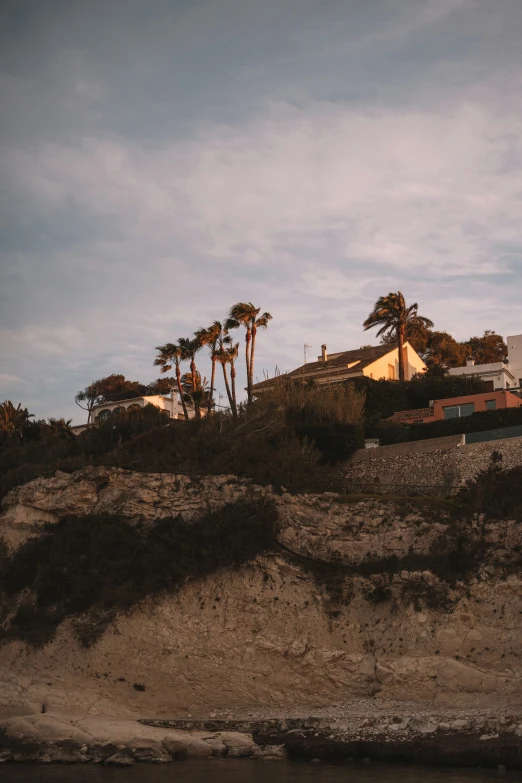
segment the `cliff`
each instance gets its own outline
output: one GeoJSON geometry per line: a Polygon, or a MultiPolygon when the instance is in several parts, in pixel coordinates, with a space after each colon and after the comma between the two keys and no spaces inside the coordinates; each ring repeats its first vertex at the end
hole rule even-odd
{"type": "MultiPolygon", "coordinates": [[[[122,719],[216,717],[341,715],[354,710],[362,718],[381,708],[397,714],[403,711],[454,720],[456,710],[468,714],[481,709],[517,728],[522,700],[522,606],[521,573],[522,526],[514,520],[458,519],[450,505],[434,501],[352,500],[347,495],[273,495],[269,489],[229,476],[194,478],[180,475],[135,473],[117,469],[93,468],[36,480],[11,492],[4,500],[0,531],[11,554],[32,536],[49,536],[63,518],[108,513],[149,527],[180,513],[188,525],[203,515],[239,501],[274,501],[279,527],[275,546],[241,567],[217,570],[204,578],[187,580],[177,592],[150,596],[116,617],[94,645],[83,647],[76,638],[74,617],[62,622],[52,640],[39,649],[19,640],[3,640],[0,670],[0,716],[7,718],[39,714],[71,714],[122,719]]],[[[7,629],[13,607],[4,609],[3,626],[7,629]]]]}

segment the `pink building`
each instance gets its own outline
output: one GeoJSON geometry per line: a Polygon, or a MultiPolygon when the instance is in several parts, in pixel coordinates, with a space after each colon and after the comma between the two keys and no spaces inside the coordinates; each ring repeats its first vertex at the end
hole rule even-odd
{"type": "Polygon", "coordinates": [[[404,424],[419,423],[426,423],[470,415],[475,412],[516,407],[522,406],[522,399],[509,391],[503,390],[431,401],[430,408],[407,410],[397,412],[386,421],[404,424]]]}

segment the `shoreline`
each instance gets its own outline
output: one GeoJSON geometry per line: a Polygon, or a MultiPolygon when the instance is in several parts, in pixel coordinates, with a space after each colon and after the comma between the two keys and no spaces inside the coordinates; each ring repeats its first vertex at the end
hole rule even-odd
{"type": "Polygon", "coordinates": [[[127,766],[137,763],[167,763],[193,757],[206,758],[240,758],[260,760],[343,761],[367,761],[421,764],[426,766],[503,768],[522,771],[522,714],[514,711],[508,715],[482,711],[434,711],[430,714],[395,712],[363,718],[351,715],[333,720],[319,717],[297,718],[162,719],[118,720],[93,716],[85,717],[45,714],[0,720],[0,764],[20,763],[61,764],[89,763],[116,766],[127,766]]]}

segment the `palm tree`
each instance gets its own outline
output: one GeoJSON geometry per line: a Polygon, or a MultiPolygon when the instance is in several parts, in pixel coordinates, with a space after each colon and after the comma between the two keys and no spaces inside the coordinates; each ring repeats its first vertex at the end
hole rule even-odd
{"type": "Polygon", "coordinates": [[[223,327],[219,321],[215,321],[207,328],[201,328],[195,333],[195,337],[203,347],[204,344],[210,348],[211,361],[212,365],[210,387],[208,405],[208,415],[210,415],[212,409],[215,386],[215,375],[216,363],[218,359],[218,353],[220,346],[220,341],[222,337],[223,327]]]}
{"type": "Polygon", "coordinates": [[[187,422],[188,418],[188,413],[183,392],[181,380],[181,373],[180,366],[182,359],[182,352],[180,346],[172,343],[168,343],[155,349],[159,352],[159,356],[154,360],[154,366],[161,366],[161,373],[165,373],[171,370],[173,365],[175,368],[177,389],[182,405],[184,417],[187,422]]]}
{"type": "Polygon", "coordinates": [[[272,317],[267,311],[260,316],[260,308],[256,308],[251,302],[248,303],[240,302],[231,307],[228,318],[225,323],[225,329],[228,331],[239,327],[244,326],[246,330],[245,339],[246,342],[245,351],[247,378],[247,389],[248,403],[252,403],[252,392],[254,369],[254,361],[256,334],[258,328],[266,328],[272,317]]]}
{"type": "Polygon", "coordinates": [[[403,294],[399,291],[379,298],[376,303],[373,310],[363,324],[365,330],[378,326],[377,336],[383,335],[387,337],[394,335],[397,343],[399,359],[399,380],[404,381],[405,375],[403,347],[405,341],[406,329],[419,332],[433,327],[433,322],[429,319],[419,315],[417,302],[407,307],[403,294]]]}
{"type": "Polygon", "coordinates": [[[183,375],[181,381],[185,399],[189,401],[201,412],[201,407],[208,404],[209,397],[210,397],[207,379],[205,378],[202,379],[199,371],[196,371],[195,380],[195,386],[193,380],[191,371],[183,375]]]}
{"type": "Polygon", "coordinates": [[[230,337],[225,337],[220,340],[220,344],[216,354],[217,361],[221,364],[223,372],[225,386],[229,402],[230,408],[235,417],[238,413],[235,411],[234,402],[231,392],[227,371],[227,365],[231,363],[228,351],[225,347],[225,342],[231,342],[230,337]]]}
{"type": "Polygon", "coordinates": [[[75,436],[71,427],[72,419],[66,420],[63,417],[59,419],[51,417],[44,423],[50,436],[66,439],[73,439],[75,436]]]}
{"type": "Polygon", "coordinates": [[[235,362],[237,358],[239,350],[239,342],[234,343],[228,337],[228,342],[229,346],[226,350],[226,354],[230,368],[232,392],[232,403],[231,407],[234,416],[237,417],[236,385],[235,379],[236,377],[235,362]]]}
{"type": "MultiPolygon", "coordinates": [[[[197,371],[195,357],[197,351],[201,349],[202,345],[197,338],[192,339],[188,338],[178,338],[178,345],[181,351],[181,359],[183,360],[190,361],[190,370],[192,381],[192,385],[194,393],[196,392],[198,387],[197,380],[197,371]]],[[[194,396],[194,403],[195,415],[197,419],[201,418],[200,402],[198,394],[194,396]]]]}
{"type": "Polygon", "coordinates": [[[20,434],[30,418],[34,417],[33,414],[29,414],[27,408],[22,408],[20,403],[15,407],[9,399],[0,404],[0,431],[9,437],[16,434],[20,434]]]}

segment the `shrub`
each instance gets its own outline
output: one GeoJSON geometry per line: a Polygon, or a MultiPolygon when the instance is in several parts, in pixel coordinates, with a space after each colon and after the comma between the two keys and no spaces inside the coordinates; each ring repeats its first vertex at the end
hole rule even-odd
{"type": "Polygon", "coordinates": [[[514,518],[522,522],[522,467],[518,466],[507,470],[502,470],[502,455],[498,452],[493,452],[490,464],[486,469],[477,474],[475,478],[468,481],[459,493],[458,498],[474,513],[485,513],[488,517],[501,519],[514,518]]]}
{"type": "Polygon", "coordinates": [[[456,434],[461,434],[484,431],[518,425],[522,425],[522,405],[521,407],[482,411],[463,417],[438,421],[426,424],[414,424],[410,426],[407,440],[418,440],[456,434]]]}

